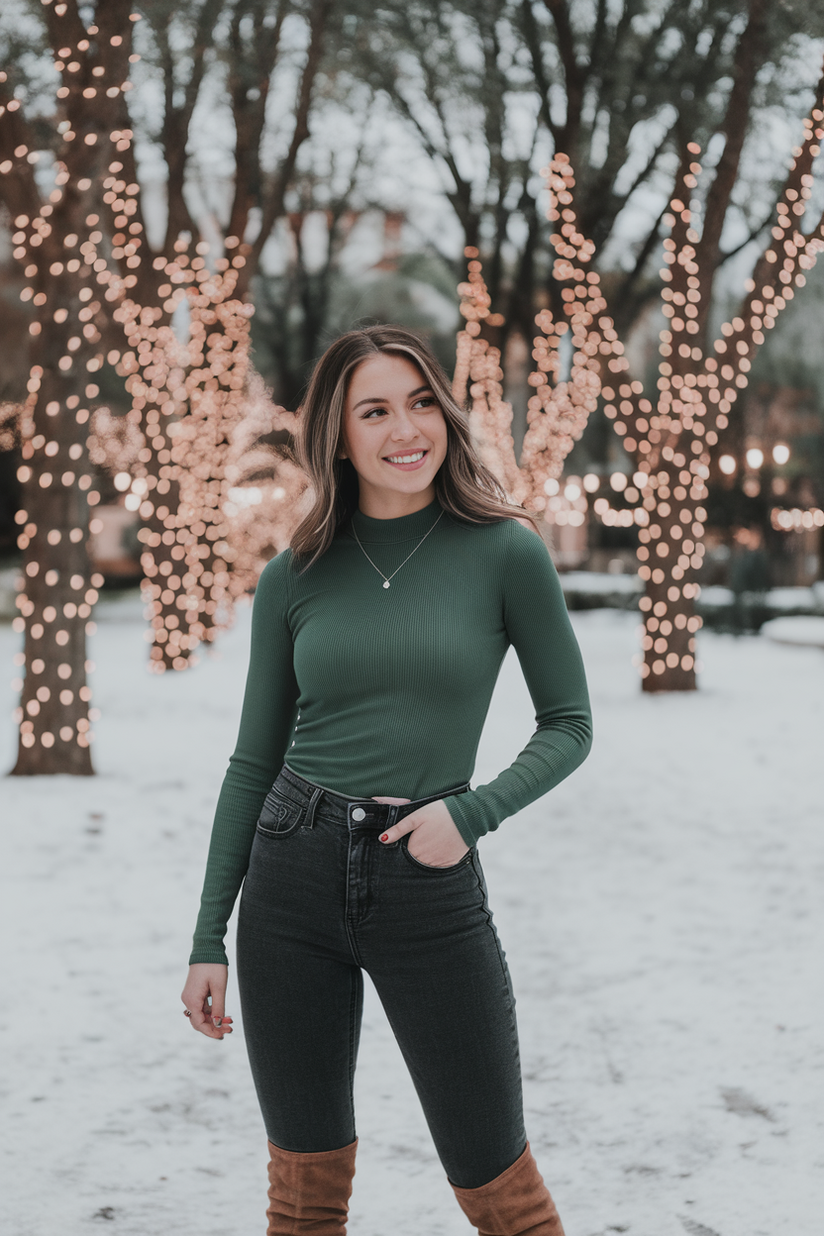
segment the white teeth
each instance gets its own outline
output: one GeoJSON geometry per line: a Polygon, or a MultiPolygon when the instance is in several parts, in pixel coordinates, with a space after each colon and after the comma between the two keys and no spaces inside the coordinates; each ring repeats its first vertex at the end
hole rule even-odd
{"type": "Polygon", "coordinates": [[[403,464],[416,462],[424,457],[425,452],[422,450],[413,454],[393,456],[387,457],[388,461],[390,462],[403,464]]]}

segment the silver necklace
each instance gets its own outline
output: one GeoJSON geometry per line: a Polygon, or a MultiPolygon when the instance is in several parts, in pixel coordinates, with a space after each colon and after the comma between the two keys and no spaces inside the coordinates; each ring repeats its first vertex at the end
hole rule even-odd
{"type": "Polygon", "coordinates": [[[385,590],[390,588],[390,582],[420,547],[437,525],[444,513],[443,509],[433,524],[410,553],[389,577],[385,575],[366,552],[357,534],[353,521],[351,525],[351,529],[354,537],[361,551],[372,566],[382,578],[384,581],[382,586],[385,590]]]}

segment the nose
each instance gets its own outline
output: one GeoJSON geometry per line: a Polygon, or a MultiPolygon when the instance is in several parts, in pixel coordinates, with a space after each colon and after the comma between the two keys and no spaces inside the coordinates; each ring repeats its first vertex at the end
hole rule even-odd
{"type": "Polygon", "coordinates": [[[396,414],[392,428],[391,436],[393,440],[404,441],[408,441],[414,439],[418,434],[418,430],[416,426],[405,412],[396,414]]]}

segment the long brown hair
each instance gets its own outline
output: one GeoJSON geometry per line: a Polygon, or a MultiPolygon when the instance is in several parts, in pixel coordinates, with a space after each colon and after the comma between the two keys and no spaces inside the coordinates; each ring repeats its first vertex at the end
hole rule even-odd
{"type": "Polygon", "coordinates": [[[298,460],[310,479],[315,495],[314,505],[293,534],[291,545],[295,556],[310,565],[327,550],[337,530],[348,521],[358,506],[358,477],[350,460],[338,458],[348,386],[354,369],[366,359],[384,353],[394,353],[410,359],[422,373],[442,409],[447,429],[447,453],[434,481],[437,500],[446,513],[468,522],[483,524],[510,518],[527,518],[534,524],[531,514],[509,502],[499,481],[477,456],[471,441],[467,414],[452,397],[448,378],[428,343],[412,331],[399,326],[379,325],[352,330],[337,338],[317,362],[299,412],[300,428],[297,443],[298,460]]]}

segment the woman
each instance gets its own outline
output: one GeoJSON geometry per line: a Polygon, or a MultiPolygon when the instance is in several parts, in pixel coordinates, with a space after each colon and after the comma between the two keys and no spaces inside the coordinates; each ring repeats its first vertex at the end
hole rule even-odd
{"type": "Polygon", "coordinates": [[[504,819],[551,789],[586,757],[592,731],[583,669],[557,578],[544,544],[473,453],[465,414],[456,404],[430,347],[404,328],[379,326],[350,332],[331,345],[315,369],[302,410],[300,454],[317,498],[287,549],[263,569],[254,601],[251,659],[237,747],[219,798],[184,1004],[193,1028],[216,1039],[232,1031],[224,1011],[227,965],[222,939],[241,883],[237,957],[244,1030],[270,1148],[269,1233],[344,1233],[356,1148],[352,1087],[362,1007],[362,969],[371,974],[419,1094],[440,1157],[462,1209],[482,1234],[562,1236],[560,1220],[531,1155],[524,1130],[516,1022],[509,975],[489,911],[475,842],[504,819]],[[468,788],[478,742],[502,659],[510,643],[515,646],[537,711],[537,730],[514,763],[486,786],[468,788]]]}

